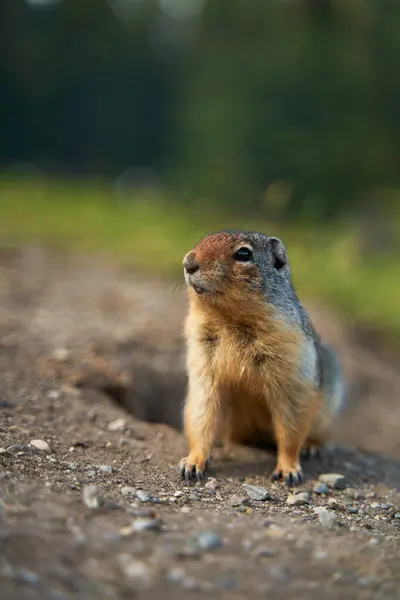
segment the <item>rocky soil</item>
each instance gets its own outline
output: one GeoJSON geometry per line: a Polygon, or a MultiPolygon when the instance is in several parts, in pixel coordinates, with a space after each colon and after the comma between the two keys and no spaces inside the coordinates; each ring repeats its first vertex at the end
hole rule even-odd
{"type": "Polygon", "coordinates": [[[319,306],[309,306],[317,326],[338,349],[345,364],[350,393],[349,403],[337,425],[331,449],[324,457],[304,462],[305,483],[295,491],[268,480],[275,458],[272,451],[237,447],[228,453],[217,448],[207,481],[187,486],[180,481],[175,466],[187,448],[180,430],[180,410],[184,393],[183,352],[180,333],[185,306],[183,291],[166,282],[140,278],[137,274],[120,270],[101,257],[64,256],[34,248],[0,251],[0,589],[7,600],[41,600],[131,598],[208,598],[389,599],[397,598],[400,582],[400,386],[399,355],[382,347],[319,306]]]}

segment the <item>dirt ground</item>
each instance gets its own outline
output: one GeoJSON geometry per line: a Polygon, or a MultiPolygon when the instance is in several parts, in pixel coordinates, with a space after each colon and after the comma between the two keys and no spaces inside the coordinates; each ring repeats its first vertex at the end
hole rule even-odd
{"type": "Polygon", "coordinates": [[[228,454],[217,448],[207,482],[188,486],[180,481],[175,466],[187,448],[179,427],[185,386],[181,329],[186,304],[182,289],[164,281],[145,279],[108,263],[105,258],[65,255],[29,247],[0,250],[0,589],[5,600],[41,600],[131,598],[285,598],[395,599],[400,585],[400,384],[399,353],[337,318],[321,306],[309,305],[315,324],[339,351],[348,379],[349,404],[336,425],[332,450],[323,457],[303,463],[306,478],[297,495],[269,479],[275,458],[272,452],[239,447],[228,454]],[[330,488],[322,495],[313,490],[320,474],[342,474],[340,489],[330,488]],[[256,500],[246,483],[264,488],[264,500],[256,500]]]}

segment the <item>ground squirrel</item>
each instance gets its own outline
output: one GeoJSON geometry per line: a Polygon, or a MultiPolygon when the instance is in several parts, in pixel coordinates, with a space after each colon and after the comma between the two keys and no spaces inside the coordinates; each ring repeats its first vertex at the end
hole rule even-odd
{"type": "Polygon", "coordinates": [[[285,246],[278,238],[245,231],[227,230],[206,235],[184,258],[183,264],[189,299],[189,309],[185,329],[187,348],[188,393],[184,410],[184,429],[189,445],[189,455],[180,461],[179,470],[185,480],[204,477],[215,441],[247,443],[261,437],[276,442],[277,463],[271,478],[282,479],[289,485],[297,485],[302,478],[300,454],[321,449],[328,438],[331,425],[343,402],[344,390],[341,365],[334,350],[319,338],[305,309],[301,306],[293,287],[285,246]]]}

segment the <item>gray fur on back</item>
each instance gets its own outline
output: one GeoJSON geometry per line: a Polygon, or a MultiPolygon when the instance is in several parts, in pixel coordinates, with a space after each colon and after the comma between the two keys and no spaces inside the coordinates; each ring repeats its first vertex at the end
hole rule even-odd
{"type": "Polygon", "coordinates": [[[345,398],[345,391],[342,367],[336,353],[330,345],[319,340],[318,345],[318,352],[320,367],[320,387],[325,397],[331,400],[330,404],[332,416],[336,416],[343,406],[345,398]]]}

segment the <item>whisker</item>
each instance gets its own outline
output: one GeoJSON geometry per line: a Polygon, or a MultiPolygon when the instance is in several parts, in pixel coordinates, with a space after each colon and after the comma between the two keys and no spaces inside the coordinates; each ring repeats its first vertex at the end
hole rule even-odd
{"type": "Polygon", "coordinates": [[[176,282],[173,287],[173,288],[172,292],[174,296],[177,292],[183,292],[185,288],[185,282],[179,281],[181,282],[176,282]]]}

